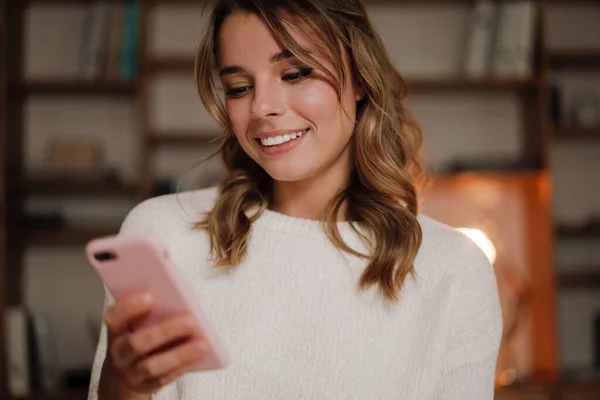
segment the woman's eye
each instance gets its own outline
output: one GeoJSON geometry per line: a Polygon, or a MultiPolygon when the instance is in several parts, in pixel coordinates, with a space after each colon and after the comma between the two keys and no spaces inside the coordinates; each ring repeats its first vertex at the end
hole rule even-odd
{"type": "Polygon", "coordinates": [[[246,93],[251,88],[248,86],[243,86],[245,87],[241,87],[229,88],[226,92],[227,95],[233,97],[240,96],[246,93]]]}
{"type": "Polygon", "coordinates": [[[304,79],[310,75],[314,69],[310,68],[304,68],[304,69],[284,75],[282,79],[289,82],[298,82],[304,79]]]}

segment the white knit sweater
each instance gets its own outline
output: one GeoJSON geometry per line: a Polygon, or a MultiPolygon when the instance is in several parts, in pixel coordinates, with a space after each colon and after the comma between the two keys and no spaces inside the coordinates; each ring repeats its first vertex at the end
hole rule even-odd
{"type": "MultiPolygon", "coordinates": [[[[339,251],[327,238],[318,222],[267,211],[252,225],[246,260],[232,272],[210,266],[207,233],[189,229],[203,211],[210,209],[217,195],[215,188],[152,198],[135,207],[126,218],[121,230],[122,235],[154,234],[164,243],[193,290],[198,301],[226,346],[230,356],[230,365],[222,370],[187,374],[154,395],[155,400],[258,400],[281,399],[289,400],[344,399],[377,400],[485,400],[493,398],[493,379],[502,326],[495,277],[486,257],[472,241],[456,230],[421,215],[419,219],[423,232],[423,242],[415,263],[417,279],[407,279],[397,303],[387,304],[378,297],[376,287],[362,291],[356,286],[366,261],[339,251]]],[[[97,399],[97,386],[106,351],[106,329],[103,325],[94,362],[89,399],[97,399]]],[[[367,251],[347,222],[339,222],[342,237],[349,245],[362,252],[367,251]]],[[[105,306],[113,301],[108,294],[105,306]]]]}

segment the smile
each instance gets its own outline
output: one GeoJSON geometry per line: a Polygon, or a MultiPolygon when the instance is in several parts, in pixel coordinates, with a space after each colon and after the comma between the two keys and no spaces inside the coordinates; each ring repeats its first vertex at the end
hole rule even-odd
{"type": "Polygon", "coordinates": [[[276,136],[258,139],[262,145],[267,147],[280,145],[287,142],[294,140],[300,137],[304,134],[307,133],[310,128],[305,129],[305,130],[283,135],[276,136]]]}

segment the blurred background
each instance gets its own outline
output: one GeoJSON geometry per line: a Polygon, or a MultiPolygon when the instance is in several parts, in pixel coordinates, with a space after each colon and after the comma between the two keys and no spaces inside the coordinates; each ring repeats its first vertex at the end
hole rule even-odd
{"type": "MultiPolygon", "coordinates": [[[[600,1],[578,1],[368,0],[367,9],[395,65],[408,82],[408,103],[425,130],[424,156],[434,179],[422,186],[422,212],[462,230],[485,250],[497,274],[505,327],[496,380],[498,399],[600,399],[600,1]]],[[[86,1],[82,0],[0,0],[1,74],[0,124],[0,397],[5,398],[48,399],[85,399],[102,314],[103,288],[82,253],[84,244],[93,237],[116,233],[127,211],[145,198],[175,191],[179,178],[183,177],[181,191],[214,185],[224,174],[218,158],[186,171],[214,150],[219,127],[209,118],[197,96],[193,79],[194,55],[204,23],[201,0],[86,1]]]]}

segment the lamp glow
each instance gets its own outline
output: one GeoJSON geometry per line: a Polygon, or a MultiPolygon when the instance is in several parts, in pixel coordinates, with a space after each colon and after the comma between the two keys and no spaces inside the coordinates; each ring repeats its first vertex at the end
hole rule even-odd
{"type": "Polygon", "coordinates": [[[481,230],[477,229],[464,227],[461,227],[457,229],[464,234],[476,243],[485,254],[491,264],[493,265],[496,259],[497,254],[496,249],[494,245],[486,235],[481,230]]]}

